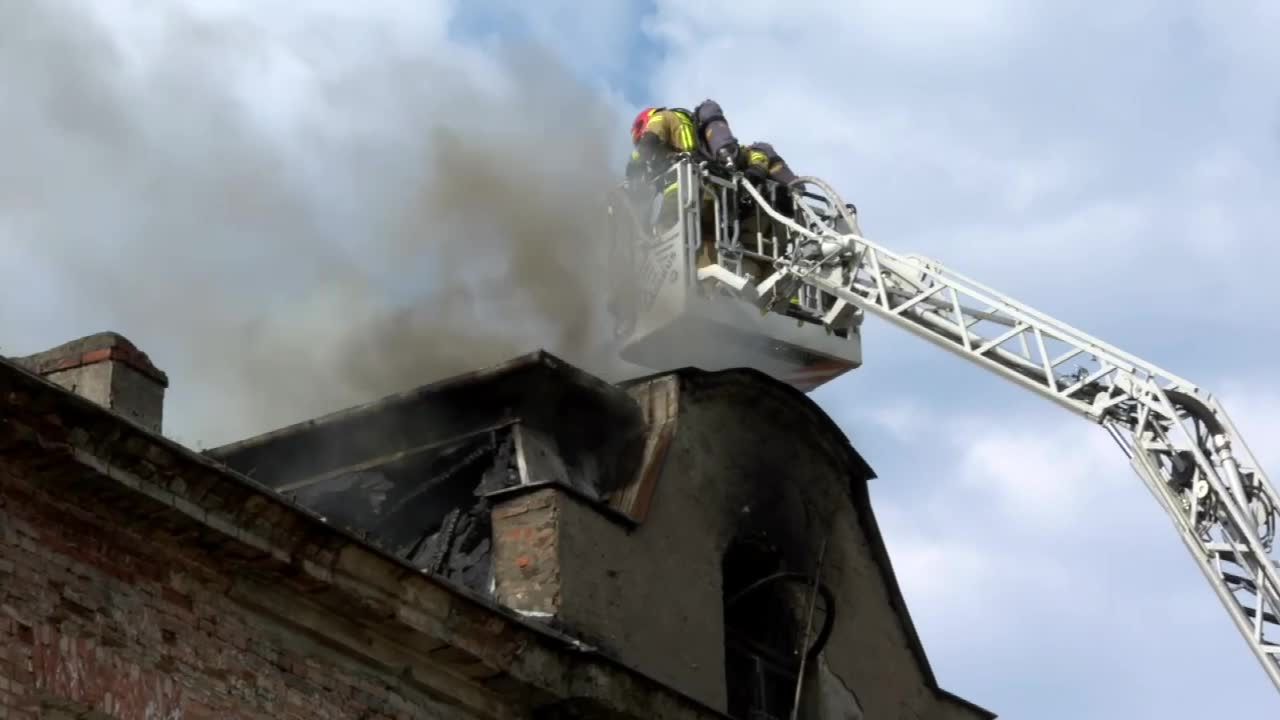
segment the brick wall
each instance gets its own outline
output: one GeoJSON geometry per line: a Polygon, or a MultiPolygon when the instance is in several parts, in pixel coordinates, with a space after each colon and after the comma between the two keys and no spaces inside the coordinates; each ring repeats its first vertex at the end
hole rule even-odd
{"type": "MultiPolygon", "coordinates": [[[[58,503],[0,463],[0,720],[47,718],[117,718],[121,720],[194,720],[221,718],[459,718],[472,716],[430,697],[289,626],[269,614],[253,611],[229,598],[231,579],[212,555],[184,547],[180,539],[123,530],[124,519],[103,508],[90,513],[58,503]]],[[[294,600],[283,593],[269,601],[287,615],[294,600]]]]}
{"type": "Polygon", "coordinates": [[[558,490],[546,489],[522,495],[497,503],[492,514],[494,557],[495,598],[502,604],[523,614],[539,617],[554,617],[560,612],[562,600],[560,569],[559,509],[565,498],[558,490]]]}

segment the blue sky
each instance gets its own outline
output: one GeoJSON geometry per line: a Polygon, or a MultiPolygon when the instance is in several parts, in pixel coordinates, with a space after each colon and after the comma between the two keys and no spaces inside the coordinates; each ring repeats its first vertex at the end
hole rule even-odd
{"type": "MultiPolygon", "coordinates": [[[[583,312],[591,299],[530,289],[552,265],[510,260],[509,228],[580,227],[568,218],[595,190],[585,158],[623,158],[629,116],[645,102],[691,106],[708,95],[722,102],[740,138],[771,140],[799,173],[825,177],[860,207],[864,232],[893,249],[924,253],[1218,392],[1269,468],[1280,468],[1280,454],[1265,441],[1280,432],[1280,391],[1273,369],[1279,326],[1270,275],[1280,260],[1274,229],[1280,220],[1280,5],[1263,1],[1136,0],[1089,7],[1005,0],[941,1],[546,3],[380,0],[355,6],[328,0],[288,5],[187,0],[148,14],[116,2],[0,6],[0,151],[0,353],[25,353],[110,326],[135,339],[173,376],[167,431],[194,446],[212,444],[423,382],[472,358],[494,359],[530,346],[577,342],[557,328],[555,313],[583,312]],[[590,88],[583,91],[515,46],[541,45],[590,88]],[[493,173],[441,176],[455,150],[493,173]],[[367,325],[421,340],[413,345],[348,330],[367,325]],[[430,312],[398,313],[430,298],[430,312]]],[[[1102,431],[874,319],[865,328],[866,367],[815,394],[879,471],[872,495],[911,609],[942,685],[1012,718],[1191,718],[1274,713],[1280,704],[1155,503],[1102,431]]]]}

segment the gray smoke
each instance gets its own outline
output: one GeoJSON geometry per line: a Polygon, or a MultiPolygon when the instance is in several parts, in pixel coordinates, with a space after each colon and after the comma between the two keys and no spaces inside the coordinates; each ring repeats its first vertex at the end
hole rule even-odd
{"type": "Polygon", "coordinates": [[[604,290],[610,286],[602,228],[605,191],[617,182],[617,157],[625,146],[625,121],[549,57],[531,48],[496,48],[478,73],[461,73],[456,59],[421,53],[343,22],[315,20],[300,35],[273,34],[256,25],[153,10],[129,33],[105,25],[84,7],[62,2],[0,0],[0,242],[24,263],[0,270],[0,353],[23,354],[86,333],[112,328],[135,340],[170,376],[168,432],[193,445],[228,441],[544,347],[609,378],[623,372],[610,345],[604,290]],[[351,52],[362,41],[374,51],[351,52]]]}

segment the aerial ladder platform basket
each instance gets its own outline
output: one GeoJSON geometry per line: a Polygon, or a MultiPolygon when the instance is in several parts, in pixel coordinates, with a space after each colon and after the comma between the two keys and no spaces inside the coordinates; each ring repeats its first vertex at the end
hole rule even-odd
{"type": "MultiPolygon", "coordinates": [[[[802,178],[802,192],[721,174],[707,164],[685,155],[653,185],[619,191],[609,207],[613,259],[632,281],[618,283],[612,300],[624,359],[652,369],[754,367],[808,391],[862,365],[860,328],[865,314],[878,316],[1059,405],[1106,430],[1159,503],[1268,677],[1280,691],[1280,572],[1274,542],[1280,518],[1280,497],[1218,399],[1190,382],[921,256],[899,254],[862,237],[854,209],[818,178],[802,178]]],[[[1171,632],[1156,612],[1151,621],[1171,632]]]]}
{"type": "MultiPolygon", "coordinates": [[[[677,163],[651,183],[617,191],[609,208],[612,258],[617,265],[614,307],[624,360],[647,368],[696,367],[708,370],[751,366],[807,392],[861,365],[861,311],[843,302],[844,311],[826,318],[812,310],[839,302],[817,289],[802,286],[773,313],[761,306],[757,282],[778,256],[775,247],[787,232],[758,208],[745,204],[737,181],[687,159],[677,163]]],[[[805,199],[815,205],[813,212],[834,222],[840,218],[816,195],[805,199]]],[[[770,186],[766,191],[778,194],[782,189],[770,186]]]]}

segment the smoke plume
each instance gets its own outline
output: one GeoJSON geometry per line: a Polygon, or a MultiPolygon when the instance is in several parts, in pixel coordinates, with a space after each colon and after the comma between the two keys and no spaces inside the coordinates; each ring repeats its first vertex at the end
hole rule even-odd
{"type": "Polygon", "coordinates": [[[166,431],[189,444],[219,444],[543,347],[607,377],[621,371],[610,346],[604,291],[610,284],[602,225],[606,190],[614,184],[626,128],[606,98],[581,85],[551,58],[531,48],[495,47],[483,55],[452,42],[439,27],[321,15],[250,21],[180,10],[172,3],[129,14],[124,5],[0,0],[0,245],[0,354],[24,354],[97,330],[115,329],[135,341],[171,376],[166,431]]]}

